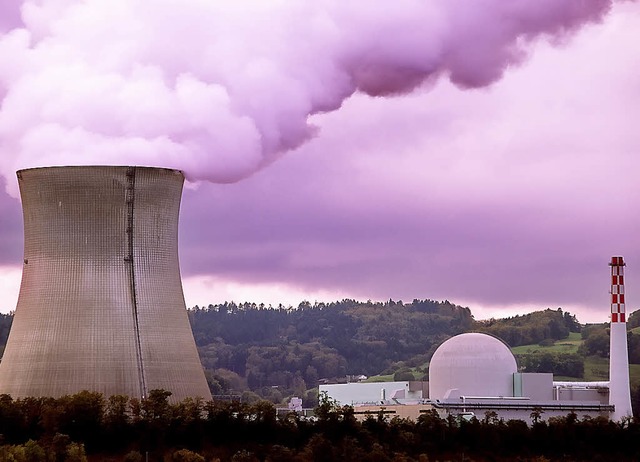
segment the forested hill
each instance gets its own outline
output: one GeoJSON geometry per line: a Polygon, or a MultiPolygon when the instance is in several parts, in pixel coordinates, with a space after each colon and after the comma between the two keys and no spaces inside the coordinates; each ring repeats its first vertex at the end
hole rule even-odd
{"type": "MultiPolygon", "coordinates": [[[[312,304],[305,302],[294,308],[280,306],[276,308],[247,303],[241,304],[228,303],[201,308],[196,306],[188,311],[198,349],[214,395],[243,395],[249,400],[261,397],[277,402],[294,393],[312,405],[319,381],[342,379],[348,376],[385,374],[399,380],[420,379],[426,376],[431,355],[444,340],[456,334],[472,331],[483,331],[500,337],[513,347],[524,344],[535,344],[567,338],[570,331],[577,332],[582,328],[574,316],[559,309],[541,311],[505,319],[476,321],[469,308],[458,306],[447,301],[418,300],[408,303],[390,300],[386,302],[361,302],[347,299],[338,302],[312,304]]],[[[0,320],[0,349],[4,344],[12,316],[4,315],[0,320]]],[[[602,336],[599,332],[593,343],[602,336]]]]}
{"type": "Polygon", "coordinates": [[[439,344],[449,337],[463,332],[482,331],[499,336],[516,346],[520,344],[565,338],[580,327],[575,317],[560,310],[547,310],[503,320],[475,321],[469,308],[458,306],[447,301],[415,300],[411,303],[395,302],[361,302],[346,299],[338,302],[312,304],[305,302],[294,308],[273,308],[262,305],[226,303],[205,308],[195,307],[189,311],[196,342],[214,392],[248,389],[276,402],[280,392],[297,394],[303,396],[323,379],[334,379],[351,375],[395,374],[408,368],[426,373],[429,359],[439,344]]]}
{"type": "MultiPolygon", "coordinates": [[[[313,365],[320,377],[334,377],[347,374],[376,374],[394,361],[403,360],[419,355],[425,356],[446,337],[470,330],[475,325],[470,310],[447,302],[418,301],[408,304],[391,301],[380,303],[345,300],[339,302],[314,304],[302,303],[295,309],[281,307],[274,309],[252,304],[227,304],[191,309],[190,313],[196,343],[207,351],[206,345],[213,345],[217,353],[217,365],[242,373],[249,365],[245,359],[249,356],[276,357],[275,350],[284,351],[293,348],[305,359],[305,366],[313,365]],[[222,357],[220,351],[230,348],[229,354],[222,357]],[[322,361],[313,361],[316,356],[322,361]]],[[[246,372],[259,373],[252,369],[246,372]]]]}
{"type": "Polygon", "coordinates": [[[510,347],[559,340],[566,338],[570,332],[581,332],[581,326],[575,316],[568,312],[564,312],[560,309],[555,310],[548,309],[502,319],[493,319],[476,323],[476,330],[492,334],[506,342],[510,347]]]}

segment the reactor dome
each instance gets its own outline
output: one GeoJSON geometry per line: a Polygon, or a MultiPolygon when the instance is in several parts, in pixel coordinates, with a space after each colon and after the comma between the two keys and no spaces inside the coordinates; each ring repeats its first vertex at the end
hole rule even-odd
{"type": "Polygon", "coordinates": [[[500,340],[492,336],[481,333],[465,333],[448,339],[438,347],[433,356],[429,366],[429,398],[433,400],[451,398],[457,398],[461,396],[479,396],[488,397],[513,396],[513,374],[517,372],[517,363],[508,346],[500,340]]]}

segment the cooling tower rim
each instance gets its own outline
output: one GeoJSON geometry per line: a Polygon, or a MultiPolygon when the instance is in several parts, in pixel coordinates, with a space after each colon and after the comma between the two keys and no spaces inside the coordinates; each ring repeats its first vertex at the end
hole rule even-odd
{"type": "Polygon", "coordinates": [[[184,177],[184,174],[182,170],[163,167],[136,165],[67,165],[65,166],[47,166],[26,168],[17,170],[15,175],[19,175],[26,172],[38,171],[65,170],[98,169],[108,169],[112,168],[121,169],[127,169],[129,168],[170,172],[176,174],[178,174],[184,177]]]}

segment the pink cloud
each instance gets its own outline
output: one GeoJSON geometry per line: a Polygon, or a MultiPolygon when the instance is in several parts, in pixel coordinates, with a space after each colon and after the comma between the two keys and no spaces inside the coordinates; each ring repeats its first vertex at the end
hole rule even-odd
{"type": "Polygon", "coordinates": [[[182,253],[186,275],[213,271],[248,282],[288,281],[301,287],[331,289],[366,299],[450,298],[491,307],[575,307],[588,319],[605,319],[608,308],[608,258],[616,253],[627,256],[629,291],[640,282],[632,261],[640,261],[637,237],[640,223],[633,211],[637,206],[638,137],[634,133],[638,117],[637,52],[626,45],[640,28],[640,10],[633,4],[617,7],[609,22],[583,30],[571,43],[558,48],[538,43],[530,61],[488,89],[463,93],[444,81],[424,92],[389,100],[359,96],[348,100],[340,111],[315,118],[321,134],[308,145],[240,184],[223,187],[204,187],[184,202],[187,217],[211,204],[215,211],[211,226],[184,227],[187,241],[207,243],[182,253]]]}
{"type": "MultiPolygon", "coordinates": [[[[229,10],[216,10],[218,22],[206,22],[211,11],[185,9],[172,17],[172,2],[161,2],[148,23],[167,33],[159,37],[135,19],[146,7],[136,2],[116,2],[110,11],[95,12],[71,6],[65,14],[31,6],[29,31],[16,31],[0,39],[0,49],[15,54],[14,66],[0,67],[4,82],[20,82],[3,101],[0,125],[9,134],[0,163],[7,176],[16,165],[90,161],[91,154],[106,162],[166,163],[195,172],[191,177],[224,181],[245,176],[268,163],[269,167],[236,184],[207,185],[185,192],[181,229],[181,259],[184,278],[231,281],[246,287],[287,286],[305,293],[339,293],[365,299],[444,298],[485,307],[576,307],[586,316],[607,318],[608,258],[616,253],[626,256],[630,309],[638,308],[633,287],[640,287],[639,220],[636,213],[640,106],[638,38],[640,11],[638,4],[609,2],[550,1],[517,3],[524,9],[514,11],[510,2],[431,2],[402,1],[396,11],[356,10],[351,3],[314,3],[312,13],[283,2],[274,13],[266,7],[238,2],[229,10]],[[111,47],[99,47],[113,17],[121,27],[111,47]],[[356,88],[376,94],[391,93],[389,98],[366,96],[356,88]],[[86,43],[85,55],[70,46],[86,43]],[[79,66],[67,65],[78,57],[79,66]],[[281,151],[297,146],[283,157],[281,151]]],[[[19,264],[19,256],[5,248],[2,261],[19,264]]],[[[3,237],[17,236],[18,227],[2,224],[3,237]]]]}
{"type": "Polygon", "coordinates": [[[279,155],[308,141],[317,131],[307,122],[310,115],[338,109],[348,97],[359,91],[374,95],[398,94],[413,90],[426,80],[446,76],[461,87],[483,87],[501,78],[507,67],[521,62],[528,49],[526,43],[540,36],[562,36],[590,22],[600,21],[612,5],[610,0],[565,0],[520,2],[514,5],[501,0],[465,1],[399,1],[391,8],[362,1],[345,3],[327,0],[313,3],[244,1],[212,3],[167,0],[151,3],[141,1],[81,2],[70,0],[51,2],[24,1],[21,10],[24,26],[8,31],[0,39],[0,80],[7,91],[0,114],[1,153],[0,170],[11,179],[15,169],[38,165],[134,163],[182,168],[190,179],[223,182],[238,180],[273,162],[279,155]]]}

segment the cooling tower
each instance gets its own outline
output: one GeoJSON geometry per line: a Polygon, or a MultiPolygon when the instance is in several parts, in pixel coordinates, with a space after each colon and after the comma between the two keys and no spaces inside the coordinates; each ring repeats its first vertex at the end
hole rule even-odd
{"type": "Polygon", "coordinates": [[[106,396],[120,394],[142,398],[152,389],[170,390],[174,402],[187,397],[211,398],[186,312],[179,270],[177,241],[179,208],[184,178],[180,171],[142,167],[57,167],[22,170],[18,174],[24,221],[24,261],[22,282],[12,327],[0,366],[0,392],[16,397],[37,396],[60,396],[86,390],[101,392],[106,396]]]}

